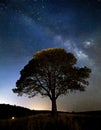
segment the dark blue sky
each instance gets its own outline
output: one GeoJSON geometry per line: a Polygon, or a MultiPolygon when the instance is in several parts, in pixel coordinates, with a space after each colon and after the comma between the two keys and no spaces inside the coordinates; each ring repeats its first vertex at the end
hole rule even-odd
{"type": "Polygon", "coordinates": [[[58,110],[70,111],[97,110],[101,109],[101,73],[100,75],[101,69],[101,10],[101,0],[18,0],[1,0],[0,3],[0,103],[4,103],[13,104],[24,106],[33,109],[51,109],[51,105],[49,100],[42,98],[39,96],[32,99],[28,99],[27,97],[17,97],[17,95],[12,92],[12,88],[14,88],[16,82],[19,78],[19,73],[21,69],[25,66],[32,57],[35,52],[40,50],[49,48],[60,47],[64,48],[68,51],[72,52],[77,57],[79,66],[87,66],[92,69],[92,73],[90,79],[90,84],[86,90],[86,92],[80,93],[79,92],[72,94],[67,95],[69,96],[61,97],[58,101],[58,110]]]}

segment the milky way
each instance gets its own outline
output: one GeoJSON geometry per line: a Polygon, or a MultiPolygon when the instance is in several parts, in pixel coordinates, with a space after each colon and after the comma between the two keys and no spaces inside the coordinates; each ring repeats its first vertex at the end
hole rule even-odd
{"type": "Polygon", "coordinates": [[[27,97],[18,97],[12,92],[12,88],[14,88],[16,82],[19,78],[19,72],[24,66],[32,57],[34,53],[42,49],[58,47],[64,48],[68,51],[72,52],[76,56],[78,60],[77,64],[80,66],[87,66],[92,69],[92,73],[89,80],[90,84],[85,92],[81,93],[77,92],[77,93],[70,94],[64,97],[61,97],[58,101],[58,110],[71,111],[96,110],[101,109],[101,87],[100,82],[101,76],[100,71],[101,73],[101,57],[100,59],[101,51],[101,0],[87,0],[83,1],[79,0],[19,0],[21,1],[15,0],[1,0],[0,3],[0,102],[3,103],[14,104],[23,106],[28,107],[32,109],[50,109],[50,102],[48,99],[44,99],[39,96],[32,99],[28,99],[27,97]]]}

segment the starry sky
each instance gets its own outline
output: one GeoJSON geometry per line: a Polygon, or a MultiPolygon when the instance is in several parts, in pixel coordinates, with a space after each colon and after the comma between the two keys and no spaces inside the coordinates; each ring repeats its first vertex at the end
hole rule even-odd
{"type": "Polygon", "coordinates": [[[7,104],[23,106],[31,109],[40,110],[51,110],[51,101],[47,98],[43,98],[39,95],[31,99],[27,98],[27,96],[19,97],[12,92],[12,88],[15,88],[16,82],[20,76],[20,71],[28,62],[32,57],[34,53],[38,51],[43,49],[59,47],[64,48],[68,51],[73,53],[78,59],[77,65],[81,67],[82,66],[86,66],[91,68],[92,70],[89,80],[90,85],[87,87],[85,92],[78,92],[70,94],[62,97],[57,100],[58,110],[67,111],[84,111],[97,110],[101,110],[101,0],[0,0],[0,103],[5,103],[7,104]]]}

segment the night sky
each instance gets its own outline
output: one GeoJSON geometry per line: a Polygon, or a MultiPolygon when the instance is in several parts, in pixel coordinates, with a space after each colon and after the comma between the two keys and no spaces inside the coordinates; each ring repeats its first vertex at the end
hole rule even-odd
{"type": "Polygon", "coordinates": [[[43,110],[43,109],[47,110],[51,110],[51,101],[47,98],[42,98],[40,95],[31,99],[27,98],[27,96],[19,97],[12,92],[12,88],[15,88],[16,82],[20,76],[20,71],[28,62],[32,57],[34,53],[38,51],[43,49],[59,47],[64,48],[68,51],[73,53],[78,59],[77,66],[86,66],[91,68],[92,70],[89,80],[90,85],[87,87],[85,92],[79,92],[73,93],[63,97],[60,97],[57,102],[58,110],[67,111],[82,111],[97,110],[101,110],[101,0],[0,0],[0,103],[2,103],[22,106],[33,109],[43,110]]]}

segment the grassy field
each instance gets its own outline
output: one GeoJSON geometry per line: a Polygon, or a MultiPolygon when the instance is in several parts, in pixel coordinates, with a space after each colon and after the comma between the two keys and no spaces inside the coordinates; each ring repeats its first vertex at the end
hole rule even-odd
{"type": "Polygon", "coordinates": [[[41,112],[40,114],[38,114],[30,116],[20,118],[16,118],[16,116],[13,120],[12,118],[8,119],[1,119],[0,122],[0,130],[101,130],[98,128],[101,128],[101,115],[91,114],[87,113],[89,114],[80,114],[70,113],[72,114],[64,113],[58,113],[58,115],[53,117],[53,116],[50,115],[52,114],[46,113],[42,114],[41,112]]]}

